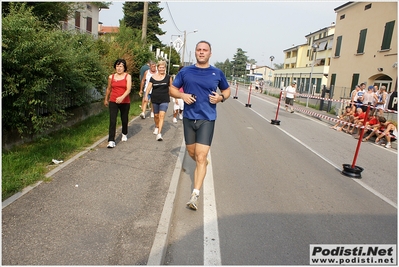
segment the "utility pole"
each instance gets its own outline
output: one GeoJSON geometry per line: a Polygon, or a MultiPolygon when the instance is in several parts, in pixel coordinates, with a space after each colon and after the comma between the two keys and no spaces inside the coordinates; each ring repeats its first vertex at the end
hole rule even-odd
{"type": "Polygon", "coordinates": [[[145,45],[146,41],[147,29],[148,15],[148,1],[144,2],[143,18],[142,29],[142,40],[145,45]]]}
{"type": "Polygon", "coordinates": [[[184,58],[186,45],[186,29],[184,32],[183,50],[182,59],[182,66],[185,66],[184,58]]]}

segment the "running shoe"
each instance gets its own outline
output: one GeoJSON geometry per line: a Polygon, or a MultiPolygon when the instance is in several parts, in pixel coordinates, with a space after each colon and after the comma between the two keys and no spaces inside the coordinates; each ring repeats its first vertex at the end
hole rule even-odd
{"type": "Polygon", "coordinates": [[[153,132],[154,135],[157,135],[159,132],[159,128],[155,127],[154,131],[153,132]]]}
{"type": "Polygon", "coordinates": [[[163,139],[161,134],[159,134],[161,133],[157,134],[156,139],[158,141],[162,141],[163,139]]]}
{"type": "Polygon", "coordinates": [[[145,119],[145,115],[143,111],[141,114],[140,112],[140,117],[143,119],[145,119]]]}
{"type": "Polygon", "coordinates": [[[127,135],[123,134],[122,135],[121,141],[126,142],[127,140],[127,135]]]}
{"type": "Polygon", "coordinates": [[[177,123],[177,118],[174,117],[173,119],[173,123],[177,123]]]}
{"type": "Polygon", "coordinates": [[[387,148],[391,148],[392,147],[390,142],[388,143],[387,143],[385,147],[387,148]]]}
{"type": "Polygon", "coordinates": [[[190,209],[196,210],[198,209],[197,204],[199,196],[200,195],[197,195],[193,192],[191,195],[191,197],[189,201],[189,202],[186,203],[187,207],[192,208],[190,209]]]}
{"type": "Polygon", "coordinates": [[[114,148],[116,145],[114,141],[109,141],[108,146],[107,144],[107,148],[114,148]]]}
{"type": "Polygon", "coordinates": [[[179,114],[179,119],[182,120],[183,120],[183,115],[181,114],[179,114]]]}

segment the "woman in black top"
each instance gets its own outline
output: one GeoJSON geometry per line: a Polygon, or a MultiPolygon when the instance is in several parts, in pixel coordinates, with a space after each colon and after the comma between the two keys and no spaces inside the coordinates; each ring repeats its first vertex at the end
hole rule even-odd
{"type": "Polygon", "coordinates": [[[169,87],[172,82],[172,80],[170,76],[166,74],[166,61],[158,61],[157,66],[158,72],[151,77],[146,92],[145,98],[148,98],[148,92],[152,91],[151,96],[151,101],[153,105],[154,112],[154,116],[155,128],[153,134],[156,134],[156,141],[163,141],[162,134],[161,134],[164,121],[165,114],[168,108],[170,100],[169,91],[169,87]]]}

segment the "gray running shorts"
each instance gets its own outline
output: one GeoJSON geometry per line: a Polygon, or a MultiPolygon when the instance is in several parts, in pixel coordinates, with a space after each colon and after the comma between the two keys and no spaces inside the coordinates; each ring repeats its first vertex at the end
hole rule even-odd
{"type": "Polygon", "coordinates": [[[204,145],[211,146],[214,131],[215,121],[205,120],[192,120],[187,118],[183,118],[184,133],[186,145],[190,145],[196,143],[202,144],[204,145]]]}

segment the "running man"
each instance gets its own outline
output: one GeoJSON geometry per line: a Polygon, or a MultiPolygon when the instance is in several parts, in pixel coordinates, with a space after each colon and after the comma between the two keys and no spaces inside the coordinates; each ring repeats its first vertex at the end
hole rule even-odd
{"type": "Polygon", "coordinates": [[[183,115],[183,124],[186,147],[189,155],[196,163],[196,167],[194,173],[194,188],[187,206],[194,210],[198,210],[197,203],[200,192],[206,173],[208,161],[207,157],[212,141],[216,117],[217,117],[216,104],[223,102],[230,97],[231,91],[225,76],[221,70],[210,65],[209,60],[211,56],[211,46],[209,42],[205,41],[201,41],[197,43],[195,50],[196,64],[185,67],[179,71],[170,88],[170,95],[175,98],[181,98],[186,103],[183,115]],[[180,87],[184,87],[184,92],[179,92],[180,87]],[[221,93],[216,93],[218,87],[221,93]]]}

